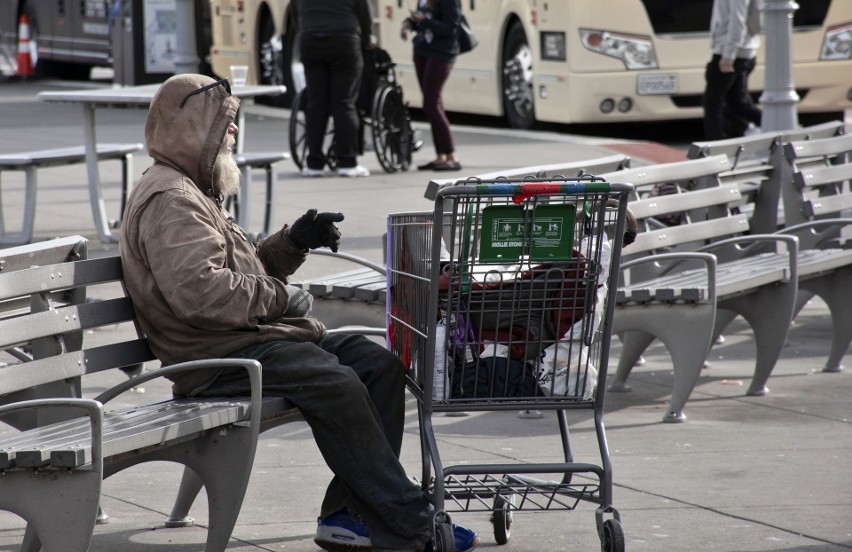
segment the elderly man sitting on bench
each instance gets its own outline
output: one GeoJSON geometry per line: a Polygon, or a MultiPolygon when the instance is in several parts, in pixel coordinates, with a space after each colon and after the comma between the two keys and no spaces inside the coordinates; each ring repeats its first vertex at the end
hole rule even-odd
{"type": "MultiPolygon", "coordinates": [[[[238,127],[233,123],[239,100],[231,94],[227,83],[204,76],[183,74],[168,79],[154,97],[144,128],[148,151],[155,161],[135,186],[128,201],[120,245],[126,285],[152,349],[165,365],[196,359],[235,357],[256,359],[262,364],[263,393],[285,398],[301,410],[334,477],[322,503],[316,541],[325,550],[419,551],[431,548],[431,505],[399,463],[404,417],[404,366],[395,356],[381,346],[359,335],[327,335],[322,322],[310,316],[310,294],[287,284],[288,277],[303,263],[310,249],[321,247],[339,248],[341,213],[318,213],[313,209],[257,244],[250,243],[239,226],[222,208],[223,199],[239,190],[239,172],[230,153],[238,127]]],[[[190,373],[174,376],[174,393],[185,396],[248,395],[249,382],[242,372],[226,371],[215,374],[190,373]]],[[[456,549],[472,550],[478,541],[475,533],[456,526],[456,549]]]]}

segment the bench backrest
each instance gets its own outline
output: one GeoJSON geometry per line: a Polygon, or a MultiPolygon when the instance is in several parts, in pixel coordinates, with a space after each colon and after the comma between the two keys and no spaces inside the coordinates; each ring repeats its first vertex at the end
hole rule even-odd
{"type": "Polygon", "coordinates": [[[653,253],[692,248],[696,244],[741,234],[748,230],[746,216],[738,212],[737,208],[742,202],[742,194],[736,185],[722,183],[719,175],[730,169],[731,161],[724,155],[672,163],[659,164],[599,175],[608,182],[626,182],[634,185],[634,196],[630,199],[629,207],[637,221],[637,237],[634,243],[624,250],[625,258],[653,253]]]}
{"type": "MultiPolygon", "coordinates": [[[[791,177],[783,191],[785,216],[789,224],[798,224],[821,219],[848,216],[852,210],[852,133],[818,140],[789,142],[784,148],[784,155],[791,177]]],[[[802,243],[802,247],[812,247],[818,243],[802,243]]],[[[808,235],[804,234],[801,239],[808,240],[808,235]]]]}
{"type": "Polygon", "coordinates": [[[784,158],[783,145],[795,141],[817,140],[844,134],[846,127],[844,121],[833,121],[792,130],[717,141],[695,142],[689,147],[688,158],[698,158],[721,154],[728,156],[732,161],[732,168],[720,176],[723,182],[737,183],[747,200],[742,210],[750,216],[750,228],[753,233],[770,233],[791,222],[786,220],[781,198],[783,189],[789,182],[791,175],[784,158]]]}
{"type": "MultiPolygon", "coordinates": [[[[83,376],[115,368],[129,368],[155,359],[135,323],[135,311],[121,284],[122,270],[119,256],[80,260],[56,259],[63,249],[54,249],[54,259],[46,256],[41,260],[32,257],[28,263],[20,260],[30,246],[23,246],[9,255],[7,250],[0,252],[0,258],[19,269],[0,272],[0,350],[18,360],[0,367],[0,404],[35,398],[81,396],[81,380],[83,376]],[[115,326],[123,323],[133,324],[133,332],[116,331],[115,326]],[[105,299],[87,299],[93,290],[105,299]]],[[[6,420],[9,424],[22,429],[56,420],[52,419],[6,420]]],[[[59,413],[59,420],[66,415],[59,413]]]]}

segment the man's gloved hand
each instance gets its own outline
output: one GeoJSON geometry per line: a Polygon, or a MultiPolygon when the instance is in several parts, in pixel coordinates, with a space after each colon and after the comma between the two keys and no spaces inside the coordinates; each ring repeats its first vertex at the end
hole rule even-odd
{"type": "Polygon", "coordinates": [[[312,295],[307,291],[292,285],[284,284],[289,294],[288,307],[284,315],[292,318],[307,316],[310,312],[312,307],[312,295]]]}
{"type": "Polygon", "coordinates": [[[300,249],[313,249],[324,246],[330,248],[333,252],[337,252],[340,244],[341,233],[334,223],[343,221],[345,216],[341,213],[322,212],[318,214],[316,209],[310,209],[293,223],[290,229],[289,236],[295,246],[300,249]]]}

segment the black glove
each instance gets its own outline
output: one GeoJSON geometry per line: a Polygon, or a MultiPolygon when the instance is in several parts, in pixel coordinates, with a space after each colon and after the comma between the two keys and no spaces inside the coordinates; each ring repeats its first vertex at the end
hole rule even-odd
{"type": "Polygon", "coordinates": [[[333,252],[337,252],[340,244],[341,233],[334,223],[343,221],[345,216],[341,213],[322,212],[318,214],[316,209],[311,209],[296,220],[290,229],[290,238],[295,246],[300,249],[313,249],[324,246],[330,248],[333,252]]]}

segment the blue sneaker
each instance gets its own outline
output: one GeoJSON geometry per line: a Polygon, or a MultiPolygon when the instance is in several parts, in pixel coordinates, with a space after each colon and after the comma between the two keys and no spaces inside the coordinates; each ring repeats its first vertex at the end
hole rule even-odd
{"type": "MultiPolygon", "coordinates": [[[[453,528],[455,545],[457,552],[471,552],[477,547],[480,541],[477,533],[461,526],[453,524],[453,528]]],[[[428,541],[424,549],[424,552],[433,552],[433,545],[432,541],[428,541]]]]}
{"type": "Polygon", "coordinates": [[[322,549],[331,552],[350,552],[370,550],[372,546],[367,527],[360,519],[352,516],[345,508],[323,519],[319,519],[317,530],[314,542],[322,549]]]}

